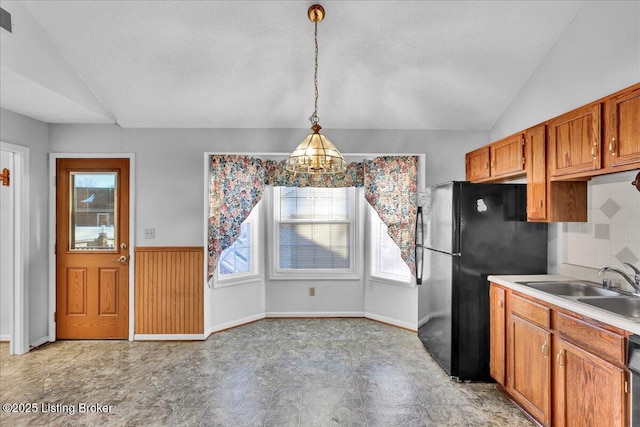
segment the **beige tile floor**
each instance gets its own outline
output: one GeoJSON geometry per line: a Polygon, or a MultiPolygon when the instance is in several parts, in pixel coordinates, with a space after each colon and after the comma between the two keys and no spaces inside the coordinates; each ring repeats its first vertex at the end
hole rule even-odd
{"type": "Polygon", "coordinates": [[[414,333],[365,319],[268,319],[216,334],[204,342],[63,341],[45,345],[23,356],[8,356],[8,343],[0,344],[0,401],[3,405],[0,421],[1,426],[300,426],[533,426],[496,388],[495,384],[458,383],[449,379],[424,349],[414,333]],[[18,409],[30,409],[36,413],[5,412],[7,404],[28,404],[18,409]],[[109,411],[104,413],[92,412],[98,409],[109,411]]]}

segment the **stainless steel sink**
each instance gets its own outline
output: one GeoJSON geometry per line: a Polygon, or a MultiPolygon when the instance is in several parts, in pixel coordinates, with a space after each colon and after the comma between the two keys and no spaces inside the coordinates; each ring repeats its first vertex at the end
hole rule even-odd
{"type": "Polygon", "coordinates": [[[555,295],[573,297],[610,296],[619,296],[620,292],[599,287],[597,283],[582,281],[549,281],[545,282],[516,282],[538,290],[540,290],[555,295]]]}
{"type": "Polygon", "coordinates": [[[615,297],[591,298],[578,298],[577,301],[615,313],[625,317],[637,320],[640,319],[640,298],[629,296],[619,296],[615,297]]]}

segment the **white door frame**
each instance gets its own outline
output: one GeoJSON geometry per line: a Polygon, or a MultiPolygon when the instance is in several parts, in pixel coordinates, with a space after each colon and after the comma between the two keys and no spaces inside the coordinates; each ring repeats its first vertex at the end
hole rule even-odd
{"type": "Polygon", "coordinates": [[[50,184],[49,201],[49,243],[50,247],[49,256],[49,341],[54,342],[56,338],[56,325],[54,319],[56,308],[56,256],[55,252],[56,234],[56,161],[60,158],[126,158],[130,159],[129,170],[129,243],[130,254],[129,271],[129,330],[128,339],[133,342],[134,337],[134,304],[135,300],[134,295],[135,285],[134,281],[135,259],[134,249],[135,243],[135,153],[49,153],[49,180],[50,184]]]}
{"type": "Polygon", "coordinates": [[[13,209],[15,232],[13,248],[14,248],[14,282],[12,288],[12,319],[10,343],[10,354],[22,355],[29,351],[29,314],[28,305],[29,299],[28,295],[29,271],[28,261],[29,257],[30,240],[29,209],[30,192],[29,181],[29,166],[30,148],[0,141],[0,149],[12,153],[14,157],[14,169],[11,173],[11,183],[15,197],[13,209]]]}

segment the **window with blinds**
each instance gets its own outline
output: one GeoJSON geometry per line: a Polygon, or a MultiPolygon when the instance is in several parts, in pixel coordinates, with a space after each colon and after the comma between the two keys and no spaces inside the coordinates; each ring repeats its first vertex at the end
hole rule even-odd
{"type": "Polygon", "coordinates": [[[276,271],[281,272],[321,271],[334,273],[353,272],[354,220],[354,188],[274,187],[274,213],[276,248],[276,271]]]}

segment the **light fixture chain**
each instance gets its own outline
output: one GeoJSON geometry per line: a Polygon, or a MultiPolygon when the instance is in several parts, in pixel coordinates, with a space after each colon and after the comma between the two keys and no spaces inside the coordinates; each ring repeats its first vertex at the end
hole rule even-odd
{"type": "Polygon", "coordinates": [[[317,124],[319,122],[318,111],[318,92],[319,94],[318,87],[318,34],[317,30],[318,26],[318,20],[314,20],[315,28],[314,34],[315,46],[315,57],[314,80],[315,95],[314,106],[314,111],[312,115],[309,119],[313,125],[317,124]]]}

